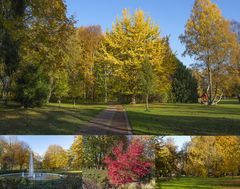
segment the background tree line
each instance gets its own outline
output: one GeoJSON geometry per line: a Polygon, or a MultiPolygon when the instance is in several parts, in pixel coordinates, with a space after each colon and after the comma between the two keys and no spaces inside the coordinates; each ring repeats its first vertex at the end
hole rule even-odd
{"type": "Polygon", "coordinates": [[[180,36],[181,42],[186,45],[185,54],[195,57],[196,63],[190,68],[186,68],[176,57],[169,44],[169,36],[160,36],[159,27],[141,10],[136,10],[132,16],[126,8],[122,13],[122,17],[117,18],[110,31],[102,32],[101,26],[83,26],[78,28],[74,26],[75,21],[73,17],[68,17],[66,13],[67,9],[64,1],[60,0],[49,1],[31,0],[14,1],[10,0],[1,1],[0,24],[0,87],[2,99],[5,104],[10,100],[15,100],[25,107],[39,106],[49,102],[87,102],[104,102],[115,101],[127,103],[142,102],[161,102],[165,101],[178,102],[197,102],[197,97],[205,93],[208,100],[207,104],[216,104],[223,95],[234,96],[239,95],[239,48],[239,23],[235,21],[231,23],[222,16],[219,9],[209,0],[196,0],[190,17],[186,25],[185,33],[180,36]]]}
{"type": "MultiPolygon", "coordinates": [[[[117,146],[120,142],[124,144],[124,149],[128,146],[129,142],[129,138],[125,136],[83,136],[85,137],[79,135],[74,138],[74,140],[69,149],[64,149],[60,146],[55,144],[49,146],[45,153],[41,156],[35,153],[34,152],[34,157],[35,169],[57,170],[58,169],[82,170],[83,168],[88,169],[88,168],[101,170],[106,169],[106,165],[104,162],[105,157],[111,154],[113,147],[117,146]]],[[[0,170],[19,170],[28,169],[29,163],[29,155],[31,150],[28,144],[24,142],[17,139],[17,137],[12,137],[6,138],[2,137],[0,140],[0,170]]],[[[146,157],[154,161],[154,137],[146,136],[136,136],[130,140],[140,140],[144,145],[144,153],[146,157]]]]}
{"type": "Polygon", "coordinates": [[[144,12],[140,10],[131,15],[124,9],[122,19],[117,19],[111,31],[103,33],[100,26],[74,27],[74,17],[66,17],[66,6],[62,0],[46,1],[35,0],[31,1],[26,0],[18,1],[5,0],[1,3],[0,26],[1,31],[0,40],[0,74],[1,82],[0,86],[2,99],[6,105],[9,100],[14,100],[20,103],[25,107],[34,106],[39,106],[47,102],[53,101],[80,102],[109,102],[107,101],[135,102],[136,97],[140,100],[148,98],[159,100],[163,99],[164,94],[171,89],[171,75],[174,71],[176,66],[175,56],[171,51],[168,41],[168,37],[161,37],[159,31],[159,27],[153,23],[149,17],[145,16],[144,12]],[[146,81],[146,75],[150,75],[150,80],[146,81]]]}
{"type": "Polygon", "coordinates": [[[179,176],[190,176],[213,177],[236,176],[240,174],[240,165],[239,161],[240,155],[240,138],[236,136],[199,136],[195,137],[192,137],[190,142],[184,144],[184,145],[180,151],[174,142],[173,139],[169,138],[165,141],[161,136],[158,140],[156,147],[156,174],[158,178],[165,177],[169,178],[179,176]]]}

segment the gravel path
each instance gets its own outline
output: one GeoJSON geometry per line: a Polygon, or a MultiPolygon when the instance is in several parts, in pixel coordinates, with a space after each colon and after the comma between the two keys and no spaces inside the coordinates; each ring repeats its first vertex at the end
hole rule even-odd
{"type": "Polygon", "coordinates": [[[122,105],[111,105],[107,107],[107,108],[86,124],[82,126],[81,125],[77,134],[102,135],[131,135],[132,131],[128,120],[127,115],[122,105]]]}

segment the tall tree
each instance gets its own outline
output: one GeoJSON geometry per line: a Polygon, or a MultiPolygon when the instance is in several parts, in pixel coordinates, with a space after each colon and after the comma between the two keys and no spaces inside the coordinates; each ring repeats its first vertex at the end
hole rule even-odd
{"type": "Polygon", "coordinates": [[[97,51],[99,46],[102,39],[102,34],[101,27],[99,26],[90,26],[88,27],[80,27],[77,32],[78,32],[78,36],[80,40],[80,44],[83,51],[81,55],[81,64],[82,72],[84,80],[84,90],[85,92],[84,97],[85,99],[90,97],[94,102],[95,95],[95,91],[94,85],[95,81],[94,70],[94,63],[96,51],[97,51]]]}
{"type": "Polygon", "coordinates": [[[78,98],[89,101],[95,101],[97,91],[96,86],[96,82],[97,76],[95,73],[97,72],[95,64],[96,64],[95,59],[98,48],[103,37],[101,27],[97,25],[90,26],[77,28],[76,28],[73,36],[71,37],[69,47],[70,45],[70,51],[69,53],[71,58],[69,60],[69,70],[70,74],[69,75],[70,95],[74,102],[78,98]]]}
{"type": "Polygon", "coordinates": [[[191,16],[187,23],[185,27],[185,33],[180,36],[181,42],[186,45],[186,49],[183,55],[187,54],[195,58],[197,62],[195,65],[204,70],[206,80],[208,85],[206,91],[208,95],[208,105],[216,104],[221,98],[223,94],[224,90],[226,74],[226,69],[229,65],[229,60],[233,50],[236,42],[236,37],[231,31],[230,26],[230,22],[223,18],[220,11],[216,5],[209,0],[196,0],[193,8],[191,16]]]}
{"type": "Polygon", "coordinates": [[[145,56],[147,55],[155,73],[156,73],[158,80],[156,81],[159,90],[165,88],[169,83],[169,75],[174,67],[171,60],[169,62],[169,58],[172,53],[169,47],[167,38],[161,38],[160,35],[158,26],[154,25],[150,18],[145,16],[144,12],[142,10],[138,10],[131,16],[127,10],[123,10],[123,15],[121,19],[117,19],[112,27],[112,31],[106,33],[105,38],[102,45],[100,50],[102,55],[103,62],[111,62],[112,72],[111,76],[115,81],[114,85],[118,87],[117,90],[118,93],[126,95],[131,95],[133,104],[136,100],[136,95],[140,93],[139,91],[140,87],[139,77],[139,73],[141,69],[141,65],[144,60],[145,56]]]}
{"type": "Polygon", "coordinates": [[[228,174],[232,174],[232,175],[236,174],[239,170],[239,152],[240,154],[239,147],[239,137],[231,136],[215,136],[217,137],[211,136],[202,136],[198,137],[193,137],[188,147],[187,151],[188,155],[185,170],[187,174],[198,176],[217,176],[215,177],[223,176],[228,174]]]}
{"type": "Polygon", "coordinates": [[[65,169],[67,167],[68,163],[68,157],[67,153],[61,146],[57,145],[50,145],[47,150],[44,156],[43,162],[43,166],[47,169],[65,169]]]}
{"type": "Polygon", "coordinates": [[[68,40],[72,34],[73,30],[73,19],[67,17],[67,12],[65,3],[61,0],[57,0],[49,1],[45,0],[41,1],[37,0],[33,0],[30,5],[31,7],[28,12],[29,16],[28,23],[27,37],[23,44],[22,53],[23,59],[21,64],[35,64],[43,66],[44,70],[48,76],[50,88],[47,100],[49,102],[56,84],[59,84],[56,81],[60,79],[59,75],[66,72],[68,65],[68,58],[69,60],[68,51],[68,40]]]}
{"type": "Polygon", "coordinates": [[[157,177],[163,176],[167,177],[171,177],[173,173],[174,174],[177,173],[178,169],[177,167],[178,161],[178,156],[177,147],[172,139],[173,138],[169,138],[165,141],[160,140],[157,145],[156,148],[156,161],[155,159],[156,171],[157,177]]]}
{"type": "Polygon", "coordinates": [[[106,155],[109,154],[112,149],[112,147],[122,141],[125,143],[126,143],[127,137],[125,136],[84,136],[83,140],[84,146],[83,153],[84,151],[84,166],[98,169],[104,169],[105,167],[103,160],[106,155]]]}
{"type": "Polygon", "coordinates": [[[83,137],[79,135],[80,136],[76,136],[72,145],[71,146],[70,151],[71,167],[76,168],[82,168],[83,162],[83,137]]]}
{"type": "Polygon", "coordinates": [[[235,57],[232,59],[233,65],[231,69],[232,76],[230,80],[230,81],[232,84],[232,86],[231,87],[234,94],[237,95],[240,104],[240,23],[236,21],[232,21],[231,24],[233,32],[236,33],[238,40],[238,44],[235,53],[235,57]]]}
{"type": "Polygon", "coordinates": [[[0,149],[1,153],[0,158],[0,168],[5,169],[11,170],[14,169],[21,170],[28,167],[29,153],[30,148],[29,148],[28,144],[22,141],[20,141],[15,137],[11,137],[7,139],[0,139],[0,149]]]}
{"type": "Polygon", "coordinates": [[[27,6],[27,1],[23,0],[16,1],[10,0],[2,0],[0,4],[0,80],[2,84],[2,88],[1,95],[6,104],[13,82],[13,77],[16,72],[21,59],[20,53],[20,49],[25,33],[26,26],[25,17],[25,13],[27,6]]]}
{"type": "Polygon", "coordinates": [[[156,80],[156,76],[152,67],[151,63],[150,63],[148,58],[146,56],[145,59],[142,64],[140,74],[141,89],[144,95],[145,95],[146,101],[145,100],[146,106],[146,111],[149,111],[149,95],[151,95],[153,93],[156,86],[155,85],[156,80]]]}

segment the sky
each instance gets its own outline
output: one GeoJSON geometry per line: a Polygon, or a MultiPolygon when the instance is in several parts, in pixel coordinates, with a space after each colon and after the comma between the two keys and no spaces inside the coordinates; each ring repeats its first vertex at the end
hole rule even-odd
{"type": "Polygon", "coordinates": [[[173,138],[175,143],[178,147],[178,150],[182,150],[181,149],[185,143],[191,141],[191,137],[189,136],[170,136],[168,137],[164,137],[164,140],[167,140],[169,138],[173,138]]]}
{"type": "MultiPolygon", "coordinates": [[[[42,156],[46,151],[49,145],[53,145],[56,144],[61,146],[65,149],[69,149],[74,140],[74,136],[69,136],[63,135],[65,136],[55,135],[51,136],[51,135],[46,136],[42,136],[34,135],[36,136],[30,135],[22,135],[20,136],[16,136],[18,140],[26,142],[30,147],[32,151],[36,152],[37,153],[42,156]]],[[[4,136],[7,137],[9,136],[4,136]]]]}
{"type": "MultiPolygon", "coordinates": [[[[56,144],[62,146],[65,150],[69,149],[74,140],[74,136],[72,135],[44,135],[20,135],[18,136],[4,136],[4,138],[13,137],[15,138],[16,137],[18,140],[26,142],[30,147],[32,151],[42,156],[44,155],[49,145],[53,145],[56,144]]],[[[189,136],[171,136],[174,140],[176,145],[179,147],[178,150],[181,150],[181,148],[185,142],[187,142],[191,140],[189,136]]],[[[164,137],[165,140],[170,137],[167,136],[168,137],[164,137]]]]}
{"type": "MultiPolygon", "coordinates": [[[[67,7],[68,11],[68,15],[74,15],[77,21],[77,26],[97,25],[101,25],[104,32],[107,29],[111,30],[112,23],[114,22],[117,17],[121,17],[121,13],[124,8],[129,9],[131,13],[138,9],[142,9],[147,15],[151,17],[154,22],[160,26],[160,31],[162,36],[170,35],[170,44],[173,51],[177,53],[177,57],[187,66],[193,63],[193,59],[187,56],[182,58],[182,54],[184,51],[184,46],[180,43],[179,38],[180,34],[184,33],[184,27],[187,21],[190,16],[192,7],[194,3],[194,0],[66,0],[67,7]]],[[[239,9],[240,5],[240,0],[212,0],[212,2],[216,3],[221,10],[224,17],[231,20],[235,20],[240,21],[240,13],[239,9]]]]}

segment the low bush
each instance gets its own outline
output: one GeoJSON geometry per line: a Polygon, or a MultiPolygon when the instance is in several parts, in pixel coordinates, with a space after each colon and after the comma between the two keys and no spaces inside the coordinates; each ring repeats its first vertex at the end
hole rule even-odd
{"type": "Polygon", "coordinates": [[[19,173],[23,172],[27,172],[27,170],[0,170],[0,175],[6,174],[19,173]]]}
{"type": "Polygon", "coordinates": [[[0,188],[3,189],[82,189],[82,178],[80,177],[69,177],[62,179],[42,181],[32,181],[26,178],[15,178],[7,177],[5,178],[0,178],[0,188]]]}

